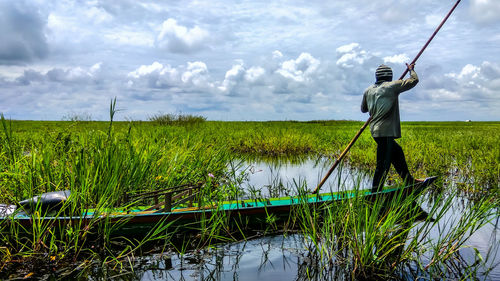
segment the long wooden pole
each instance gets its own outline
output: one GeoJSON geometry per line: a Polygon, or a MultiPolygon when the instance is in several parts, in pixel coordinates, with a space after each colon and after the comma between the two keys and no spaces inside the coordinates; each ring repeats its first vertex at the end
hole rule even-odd
{"type": "MultiPolygon", "coordinates": [[[[313,192],[313,194],[317,193],[326,181],[333,171],[344,157],[365,129],[371,121],[372,118],[371,115],[358,132],[345,149],[337,159],[324,177],[318,185],[313,192]]],[[[416,62],[427,47],[441,28],[453,12],[460,2],[462,0],[458,0],[451,9],[431,36],[424,45],[417,55],[410,64],[415,64],[416,62]]],[[[401,76],[400,80],[404,78],[408,72],[408,68],[407,67],[401,76]]]]}

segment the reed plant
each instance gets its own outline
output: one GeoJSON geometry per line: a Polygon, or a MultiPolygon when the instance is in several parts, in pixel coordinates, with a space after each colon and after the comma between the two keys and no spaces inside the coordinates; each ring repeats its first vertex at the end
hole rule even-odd
{"type": "Polygon", "coordinates": [[[223,150],[210,147],[198,141],[183,141],[171,140],[162,131],[153,136],[159,144],[151,145],[149,132],[135,134],[131,123],[125,132],[116,132],[114,121],[116,110],[116,99],[110,104],[110,121],[105,131],[98,130],[86,132],[81,134],[73,132],[67,133],[58,132],[47,135],[34,134],[28,142],[16,142],[11,123],[2,118],[4,136],[2,140],[1,184],[3,203],[15,203],[44,192],[59,190],[72,190],[70,200],[55,214],[44,213],[39,206],[31,215],[32,224],[29,228],[23,227],[14,217],[9,221],[4,220],[0,226],[0,239],[2,243],[2,251],[10,255],[2,263],[12,260],[23,261],[23,264],[37,264],[46,260],[47,255],[53,264],[73,260],[91,259],[99,258],[105,263],[122,260],[134,255],[146,243],[153,241],[162,241],[167,244],[172,234],[166,230],[171,229],[170,224],[161,221],[144,237],[132,240],[116,234],[127,219],[120,222],[112,221],[108,214],[124,201],[126,193],[151,190],[158,187],[158,178],[169,179],[160,183],[167,185],[177,185],[185,183],[195,183],[206,180],[209,172],[220,176],[225,168],[227,155],[223,150]],[[77,218],[70,225],[57,226],[57,217],[68,216],[77,218]],[[118,251],[114,245],[123,245],[118,251]],[[91,216],[84,217],[91,210],[91,216]]]}
{"type": "MultiPolygon", "coordinates": [[[[447,278],[452,275],[460,279],[476,276],[479,268],[487,263],[481,256],[472,262],[457,258],[467,247],[466,241],[479,229],[494,220],[498,202],[492,194],[461,209],[461,216],[452,216],[457,200],[457,191],[450,194],[441,193],[431,200],[428,196],[415,193],[408,195],[400,193],[388,200],[381,196],[372,201],[360,196],[325,205],[317,206],[304,203],[294,211],[305,240],[306,247],[310,253],[318,258],[320,271],[327,275],[336,270],[349,275],[347,279],[360,279],[364,280],[381,279],[394,279],[407,278],[411,272],[419,272],[412,279],[419,275],[431,278],[447,278]],[[421,208],[427,204],[426,211],[421,208]]],[[[499,246],[492,245],[496,250],[499,246]]]]}

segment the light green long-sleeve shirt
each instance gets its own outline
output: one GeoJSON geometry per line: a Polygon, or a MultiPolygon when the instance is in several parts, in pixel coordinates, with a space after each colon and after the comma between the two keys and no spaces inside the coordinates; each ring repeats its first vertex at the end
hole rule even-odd
{"type": "Polygon", "coordinates": [[[416,72],[412,70],[408,79],[404,80],[397,80],[389,82],[383,82],[380,84],[375,84],[367,88],[364,93],[361,108],[361,112],[368,112],[372,118],[370,125],[371,133],[373,137],[388,137],[401,138],[401,132],[400,123],[399,102],[398,100],[399,94],[412,88],[417,84],[419,80],[416,72]]]}

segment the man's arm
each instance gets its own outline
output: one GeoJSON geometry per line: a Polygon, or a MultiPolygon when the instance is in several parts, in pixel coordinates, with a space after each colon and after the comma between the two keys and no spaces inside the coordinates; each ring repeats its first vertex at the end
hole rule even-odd
{"type": "Polygon", "coordinates": [[[414,64],[406,64],[410,74],[410,76],[408,79],[404,80],[402,80],[402,82],[400,86],[400,92],[403,92],[409,90],[415,86],[419,81],[419,79],[415,71],[414,70],[414,64]]]}
{"type": "Polygon", "coordinates": [[[368,112],[368,108],[366,100],[366,94],[367,93],[363,94],[363,97],[361,105],[361,112],[364,113],[368,112]]]}

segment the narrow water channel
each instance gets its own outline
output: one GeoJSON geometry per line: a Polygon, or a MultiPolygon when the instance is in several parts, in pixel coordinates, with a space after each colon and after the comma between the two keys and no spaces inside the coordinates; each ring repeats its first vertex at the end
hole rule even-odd
{"type": "MultiPolygon", "coordinates": [[[[211,280],[265,281],[278,280],[350,280],[350,275],[341,267],[322,268],[317,261],[318,257],[313,257],[307,249],[307,238],[300,234],[291,234],[262,237],[245,241],[225,244],[197,251],[188,251],[182,255],[175,253],[157,253],[139,257],[134,272],[122,272],[97,268],[88,273],[91,277],[87,280],[105,280],[109,279],[130,280],[211,280]]],[[[254,192],[259,189],[263,196],[275,196],[276,186],[281,186],[280,195],[292,194],[298,184],[313,190],[330,167],[332,161],[322,158],[320,159],[307,159],[299,163],[281,162],[245,162],[237,168],[239,173],[244,172],[246,176],[242,186],[246,192],[254,192]]],[[[500,280],[500,259],[499,246],[500,236],[498,217],[491,219],[492,223],[482,226],[465,244],[469,246],[460,251],[457,257],[469,265],[480,258],[487,261],[485,267],[481,267],[475,277],[488,280],[500,280]]],[[[322,191],[326,192],[350,189],[354,186],[369,187],[370,175],[347,167],[342,167],[333,173],[322,191]]],[[[453,225],[457,223],[469,204],[465,198],[457,198],[449,210],[428,235],[428,239],[440,240],[453,225]]],[[[403,272],[401,278],[414,280],[416,273],[426,279],[431,277],[419,272],[410,274],[403,272]]],[[[420,207],[427,211],[433,204],[425,205],[420,207]]],[[[423,257],[422,262],[429,262],[431,257],[423,257]]]]}
{"type": "MultiPolygon", "coordinates": [[[[201,280],[205,281],[212,280],[254,281],[283,280],[351,280],[350,272],[346,272],[342,266],[334,266],[330,268],[323,268],[317,263],[317,258],[304,248],[305,241],[303,235],[293,234],[286,236],[280,235],[264,237],[247,241],[226,244],[216,248],[211,248],[200,251],[189,252],[181,256],[177,254],[169,255],[154,255],[143,257],[137,270],[129,275],[121,275],[120,280],[201,280]]],[[[490,243],[498,243],[498,228],[486,227],[483,231],[478,232],[469,243],[472,247],[476,247],[484,255],[489,249],[490,243]],[[492,242],[492,238],[497,240],[492,242]]],[[[499,280],[500,272],[498,268],[493,270],[486,276],[481,273],[476,277],[482,280],[499,280]]],[[[465,260],[473,258],[476,254],[472,248],[462,250],[459,256],[465,260]]],[[[121,274],[110,272],[95,271],[94,275],[110,278],[121,274]]],[[[408,280],[415,280],[415,275],[408,275],[408,280]]],[[[490,265],[499,262],[498,257],[490,265]]],[[[421,280],[429,280],[425,278],[421,280]]]]}
{"type": "MultiPolygon", "coordinates": [[[[349,280],[350,275],[339,267],[326,270],[319,268],[305,246],[306,238],[299,234],[262,237],[244,242],[230,243],[218,247],[195,252],[190,252],[182,256],[175,254],[162,259],[155,256],[144,257],[148,264],[153,265],[154,269],[138,270],[136,274],[137,280],[245,280],[253,281],[280,280],[349,280]]],[[[259,190],[263,196],[277,196],[293,194],[299,184],[310,190],[314,189],[331,166],[333,161],[325,158],[289,162],[285,160],[269,162],[260,161],[246,162],[238,166],[238,172],[245,172],[247,176],[242,187],[248,192],[259,190]],[[280,194],[275,194],[278,188],[280,194]]],[[[459,257],[470,263],[480,257],[489,260],[477,277],[481,278],[485,277],[484,272],[487,272],[486,280],[500,280],[500,266],[496,266],[500,261],[499,245],[500,233],[498,218],[491,224],[486,225],[474,233],[467,242],[468,247],[460,251],[459,257]]],[[[371,175],[345,166],[336,169],[322,189],[323,192],[332,192],[352,189],[355,185],[365,189],[371,184],[371,175]]],[[[450,228],[458,221],[468,204],[466,199],[457,200],[429,236],[429,239],[440,239],[446,228],[450,228]]],[[[422,206],[423,209],[430,208],[430,206],[422,206]]]]}

